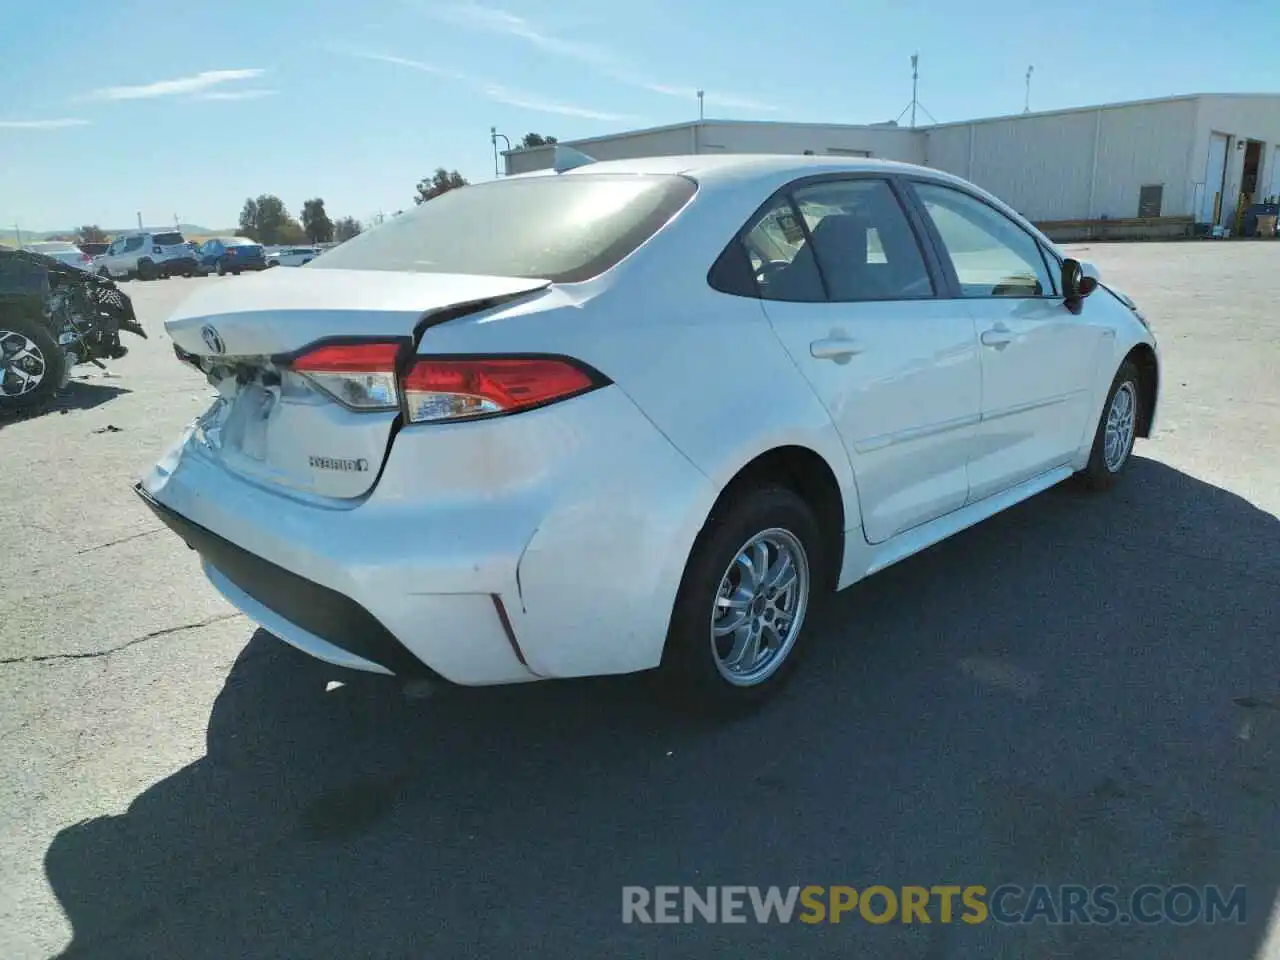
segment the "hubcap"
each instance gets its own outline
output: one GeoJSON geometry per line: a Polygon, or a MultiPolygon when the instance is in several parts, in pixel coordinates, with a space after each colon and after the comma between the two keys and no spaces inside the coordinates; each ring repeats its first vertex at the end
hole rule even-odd
{"type": "Polygon", "coordinates": [[[810,585],[810,572],[806,554],[800,540],[787,530],[775,528],[758,534],[741,547],[721,579],[711,617],[711,646],[717,669],[728,682],[737,686],[752,686],[763,682],[781,666],[790,652],[801,629],[806,611],[810,585]]]}
{"type": "Polygon", "coordinates": [[[25,395],[37,389],[44,379],[46,372],[46,363],[42,352],[37,344],[25,335],[15,331],[0,329],[0,396],[12,397],[25,395]]]}
{"type": "Polygon", "coordinates": [[[1136,407],[1136,389],[1132,381],[1126,381],[1118,387],[1108,410],[1104,434],[1104,464],[1110,472],[1115,473],[1123,466],[1129,453],[1134,436],[1136,407]]]}

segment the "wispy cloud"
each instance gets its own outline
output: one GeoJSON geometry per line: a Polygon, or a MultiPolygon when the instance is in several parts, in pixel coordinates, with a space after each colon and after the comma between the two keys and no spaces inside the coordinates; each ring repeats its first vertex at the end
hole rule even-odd
{"type": "Polygon", "coordinates": [[[87,94],[87,99],[119,101],[123,100],[148,99],[187,94],[197,94],[226,83],[256,78],[266,71],[257,68],[205,71],[190,76],[133,86],[119,86],[97,89],[87,94]]]}
{"type": "Polygon", "coordinates": [[[271,89],[258,89],[231,90],[215,90],[199,94],[195,99],[214,101],[242,101],[258,99],[275,95],[278,91],[271,89]]]}
{"type": "Polygon", "coordinates": [[[58,118],[56,119],[22,120],[0,120],[0,128],[9,129],[58,129],[90,125],[90,121],[76,118],[58,118]]]}
{"type": "Polygon", "coordinates": [[[627,119],[624,115],[599,110],[579,105],[563,103],[542,98],[527,92],[515,91],[495,83],[460,72],[421,61],[388,54],[365,51],[342,50],[348,55],[368,60],[386,63],[415,70],[466,85],[497,102],[538,112],[605,121],[618,121],[627,119]]]}
{"type": "MultiPolygon", "coordinates": [[[[464,2],[433,8],[431,13],[438,20],[471,29],[516,38],[552,55],[572,60],[596,68],[599,73],[616,81],[661,95],[692,101],[697,95],[696,87],[667,84],[648,78],[625,63],[615,52],[596,44],[564,39],[525,18],[507,11],[473,2],[464,2]]],[[[708,89],[703,92],[706,103],[723,107],[768,112],[776,110],[775,106],[750,98],[708,89]]]]}

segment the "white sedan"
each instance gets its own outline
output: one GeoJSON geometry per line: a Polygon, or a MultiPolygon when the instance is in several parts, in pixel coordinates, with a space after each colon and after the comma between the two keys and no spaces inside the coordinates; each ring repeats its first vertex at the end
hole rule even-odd
{"type": "Polygon", "coordinates": [[[74,244],[66,241],[43,241],[26,244],[22,248],[23,250],[51,257],[65,264],[87,272],[93,272],[93,259],[74,244]]]}
{"type": "Polygon", "coordinates": [[[284,247],[267,250],[268,267],[281,266],[294,267],[303,266],[319,256],[321,251],[315,247],[284,247]]]}
{"type": "Polygon", "coordinates": [[[205,373],[220,395],[138,485],[138,493],[199,555],[208,578],[232,603],[281,639],[329,663],[377,673],[433,676],[475,686],[660,668],[699,702],[727,707],[754,701],[782,683],[803,647],[810,609],[825,596],[1077,474],[1092,488],[1108,488],[1124,471],[1136,439],[1152,431],[1160,376],[1155,339],[1138,309],[1000,201],[960,179],[926,168],[868,160],[757,156],[677,157],[595,163],[566,151],[557,169],[453,190],[334,249],[304,271],[270,271],[249,283],[201,288],[166,325],[180,358],[205,373]]]}

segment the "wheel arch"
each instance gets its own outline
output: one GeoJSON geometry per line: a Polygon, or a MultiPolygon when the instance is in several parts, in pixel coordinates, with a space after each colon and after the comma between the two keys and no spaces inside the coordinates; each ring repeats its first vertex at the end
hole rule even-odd
{"type": "Polygon", "coordinates": [[[755,456],[739,468],[724,485],[709,511],[699,535],[724,508],[748,489],[771,483],[786,487],[802,498],[814,512],[823,540],[825,568],[830,588],[834,586],[843,562],[845,535],[849,519],[846,515],[845,496],[835,470],[825,456],[810,447],[792,443],[773,447],[755,456]]]}
{"type": "Polygon", "coordinates": [[[1143,438],[1150,437],[1154,423],[1159,394],[1159,364],[1154,349],[1147,343],[1137,343],[1126,355],[1125,360],[1132,363],[1138,371],[1141,396],[1138,422],[1136,426],[1136,436],[1143,438]]]}

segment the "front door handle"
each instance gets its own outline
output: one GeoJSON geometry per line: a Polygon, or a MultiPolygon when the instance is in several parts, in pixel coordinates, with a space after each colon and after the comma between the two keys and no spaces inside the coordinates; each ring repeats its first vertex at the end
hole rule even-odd
{"type": "Polygon", "coordinates": [[[999,323],[981,334],[981,342],[985,345],[1001,349],[1015,339],[1015,333],[1002,323],[999,323]]]}
{"type": "Polygon", "coordinates": [[[839,363],[847,363],[851,357],[862,352],[864,348],[857,340],[841,337],[830,337],[811,342],[811,356],[817,359],[829,359],[839,363]]]}

